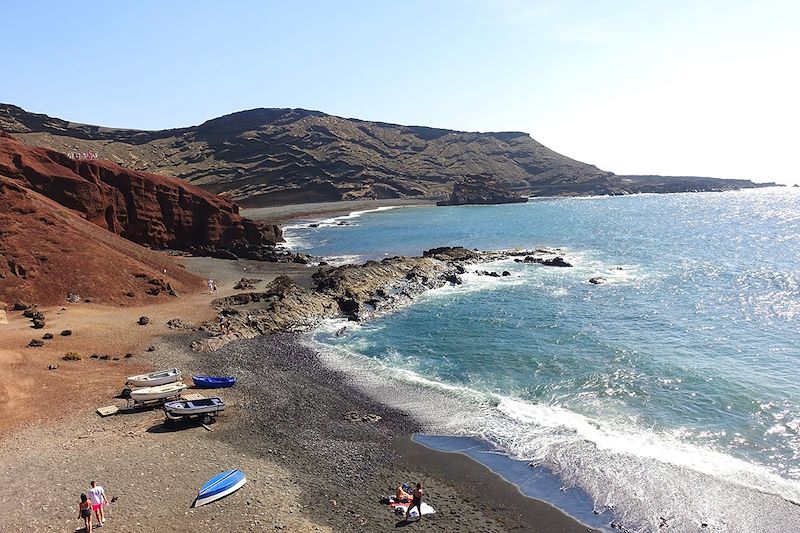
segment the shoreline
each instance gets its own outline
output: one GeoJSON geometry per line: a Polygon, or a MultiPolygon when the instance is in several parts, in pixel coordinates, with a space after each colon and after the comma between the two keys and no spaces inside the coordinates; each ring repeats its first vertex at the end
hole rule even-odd
{"type": "Polygon", "coordinates": [[[283,453],[288,449],[298,450],[300,457],[284,457],[295,466],[298,477],[313,476],[314,480],[306,490],[309,509],[314,509],[313,502],[337,500],[337,505],[316,507],[311,516],[338,531],[363,530],[359,525],[370,531],[388,530],[402,526],[385,505],[377,502],[381,497],[392,492],[398,482],[422,480],[428,494],[426,501],[438,511],[419,526],[444,531],[501,531],[524,530],[536,533],[557,530],[563,533],[597,531],[546,502],[520,493],[518,488],[467,455],[438,452],[414,441],[411,436],[422,427],[412,415],[370,397],[353,386],[348,376],[322,362],[319,353],[304,341],[303,335],[282,333],[231,343],[216,351],[202,355],[203,363],[222,373],[269,377],[269,392],[252,380],[238,393],[249,398],[248,405],[257,413],[263,404],[281,407],[282,415],[269,421],[257,418],[237,421],[244,426],[235,436],[239,444],[251,449],[268,448],[274,435],[281,435],[283,453]],[[358,497],[344,500],[359,519],[355,525],[336,509],[343,503],[328,491],[340,476],[345,484],[352,478],[358,497]],[[284,402],[285,388],[303,391],[302,399],[284,402]],[[295,418],[314,427],[290,434],[295,418]],[[381,417],[378,421],[364,421],[361,416],[381,417]]]}
{"type": "Polygon", "coordinates": [[[329,218],[335,216],[342,216],[361,211],[369,211],[384,207],[435,206],[435,201],[426,199],[404,199],[358,200],[352,200],[329,202],[294,204],[264,207],[243,208],[240,212],[243,216],[258,221],[282,224],[299,220],[329,218]]]}
{"type": "MultiPolygon", "coordinates": [[[[98,479],[118,501],[109,506],[109,524],[119,531],[161,530],[176,531],[260,530],[277,526],[290,531],[388,531],[404,526],[444,532],[479,531],[585,532],[587,527],[549,504],[521,495],[515,487],[466,456],[442,455],[410,440],[419,425],[411,416],[369,398],[348,384],[347,377],[321,363],[318,353],[292,334],[279,334],[232,342],[212,353],[192,352],[190,343],[206,334],[136,327],[130,329],[142,351],[148,343],[155,349],[135,355],[135,365],[115,363],[119,368],[104,375],[88,398],[81,392],[68,392],[63,403],[69,411],[55,419],[44,416],[0,435],[6,450],[0,471],[0,499],[7,508],[0,519],[0,529],[12,530],[24,522],[29,530],[73,530],[77,525],[73,501],[89,479],[98,479]],[[166,427],[159,409],[101,418],[92,409],[101,405],[125,405],[117,396],[125,376],[143,367],[158,368],[171,366],[181,367],[187,377],[193,373],[234,374],[241,379],[234,389],[201,392],[221,395],[230,406],[209,432],[201,426],[166,427]],[[428,501],[438,512],[418,524],[400,522],[379,499],[392,491],[398,482],[423,480],[428,501]],[[186,510],[200,485],[214,473],[230,467],[245,469],[249,481],[245,489],[214,505],[186,510]],[[24,486],[46,486],[50,488],[15,506],[24,486]],[[378,415],[379,421],[350,420],[353,411],[359,416],[378,415]]],[[[188,257],[186,264],[193,271],[220,279],[221,293],[237,293],[228,287],[244,273],[267,280],[281,274],[306,276],[311,273],[304,266],[188,257]]],[[[205,316],[212,310],[201,305],[213,297],[205,294],[168,307],[151,306],[146,312],[159,320],[205,316]]],[[[75,333],[88,341],[104,333],[105,325],[89,338],[89,327],[95,320],[89,321],[75,333]]],[[[106,316],[105,306],[84,306],[87,316],[106,316]]],[[[81,361],[74,369],[86,372],[98,362],[81,361]]],[[[126,317],[142,310],[133,308],[119,310],[126,317]]],[[[19,318],[12,316],[11,324],[19,327],[19,318]]]]}

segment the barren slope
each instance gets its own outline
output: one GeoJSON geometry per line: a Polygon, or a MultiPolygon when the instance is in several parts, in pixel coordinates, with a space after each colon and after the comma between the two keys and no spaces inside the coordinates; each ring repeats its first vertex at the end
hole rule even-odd
{"type": "Polygon", "coordinates": [[[181,177],[214,192],[229,192],[236,201],[251,206],[362,198],[428,197],[441,199],[449,195],[454,181],[466,176],[490,179],[503,186],[528,194],[610,194],[624,191],[612,174],[553,152],[523,132],[473,133],[347,119],[300,109],[260,109],[245,111],[210,120],[197,127],[148,132],[83,125],[30,113],[12,105],[0,105],[0,127],[26,142],[66,152],[95,150],[98,155],[130,168],[181,177]]]}
{"type": "Polygon", "coordinates": [[[43,305],[61,304],[70,292],[99,303],[122,304],[137,304],[162,301],[172,298],[165,289],[157,295],[151,294],[153,287],[165,288],[168,283],[179,295],[202,289],[202,280],[182,268],[167,255],[150,250],[127,240],[80,217],[78,213],[22,186],[19,182],[0,176],[0,300],[10,304],[22,300],[43,305]]]}

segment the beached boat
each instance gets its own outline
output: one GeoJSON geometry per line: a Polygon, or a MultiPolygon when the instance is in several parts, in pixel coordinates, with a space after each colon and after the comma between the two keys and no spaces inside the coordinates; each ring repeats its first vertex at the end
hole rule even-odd
{"type": "Polygon", "coordinates": [[[164,399],[178,396],[187,386],[181,382],[177,383],[170,383],[163,385],[142,388],[131,391],[130,395],[131,399],[137,402],[142,402],[146,401],[164,399]]]}
{"type": "Polygon", "coordinates": [[[181,372],[176,368],[172,368],[166,370],[158,371],[136,376],[131,376],[127,378],[127,385],[134,387],[151,387],[176,382],[181,380],[181,372]]]}
{"type": "Polygon", "coordinates": [[[192,376],[192,379],[196,387],[201,388],[225,388],[233,386],[236,382],[236,378],[231,376],[192,376]]]}
{"type": "Polygon", "coordinates": [[[171,401],[164,404],[164,409],[167,414],[173,417],[182,417],[216,413],[223,411],[225,408],[225,404],[219,397],[213,397],[196,400],[185,400],[171,401]]]}
{"type": "Polygon", "coordinates": [[[232,470],[227,470],[211,478],[200,490],[193,506],[198,507],[222,498],[234,492],[242,487],[246,482],[245,474],[239,470],[234,469],[232,470]]]}

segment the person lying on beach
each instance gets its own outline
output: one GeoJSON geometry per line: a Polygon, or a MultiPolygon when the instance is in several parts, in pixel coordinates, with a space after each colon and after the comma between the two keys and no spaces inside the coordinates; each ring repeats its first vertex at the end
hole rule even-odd
{"type": "Polygon", "coordinates": [[[79,513],[79,518],[83,518],[84,522],[84,528],[87,533],[91,533],[92,529],[92,518],[91,520],[92,513],[91,504],[88,499],[85,493],[80,494],[79,513]]]}
{"type": "Polygon", "coordinates": [[[395,502],[404,502],[412,500],[412,495],[406,492],[404,488],[402,483],[397,486],[395,497],[395,502]]]}
{"type": "Polygon", "coordinates": [[[102,486],[96,485],[95,480],[90,482],[91,487],[88,491],[92,506],[92,509],[95,513],[98,523],[98,527],[102,527],[105,521],[104,510],[104,505],[107,504],[107,499],[104,490],[102,486]]]}

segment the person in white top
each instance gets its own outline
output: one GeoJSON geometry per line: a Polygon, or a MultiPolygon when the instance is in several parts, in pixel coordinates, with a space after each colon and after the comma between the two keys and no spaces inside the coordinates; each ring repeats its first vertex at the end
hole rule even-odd
{"type": "Polygon", "coordinates": [[[102,527],[105,521],[104,510],[104,505],[107,504],[107,499],[104,490],[102,486],[97,485],[95,481],[90,481],[91,488],[87,491],[92,505],[92,509],[95,513],[98,523],[98,527],[102,527]]]}

